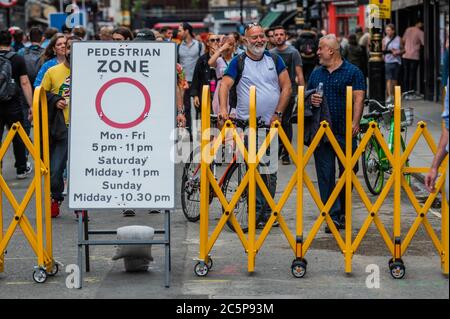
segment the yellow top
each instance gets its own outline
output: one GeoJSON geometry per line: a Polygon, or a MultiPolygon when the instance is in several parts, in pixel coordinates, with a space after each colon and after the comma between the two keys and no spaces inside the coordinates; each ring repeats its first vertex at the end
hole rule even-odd
{"type": "Polygon", "coordinates": [[[69,124],[69,116],[70,94],[70,69],[63,63],[62,63],[50,68],[45,74],[41,85],[45,90],[63,97],[66,99],[67,106],[64,110],[64,116],[66,124],[69,124]]]}

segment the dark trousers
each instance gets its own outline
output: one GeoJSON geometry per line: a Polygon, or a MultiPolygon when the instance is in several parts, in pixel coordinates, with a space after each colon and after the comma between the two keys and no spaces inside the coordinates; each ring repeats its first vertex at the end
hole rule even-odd
{"type": "Polygon", "coordinates": [[[64,199],[63,193],[64,189],[64,169],[65,171],[68,155],[68,137],[66,134],[66,137],[60,140],[50,142],[50,171],[51,195],[52,199],[59,201],[63,201],[64,199]]]}
{"type": "MultiPolygon", "coordinates": [[[[290,142],[292,142],[293,132],[292,124],[290,121],[293,112],[295,100],[296,95],[292,95],[289,101],[288,105],[286,109],[283,113],[282,120],[282,127],[288,138],[290,142]]],[[[289,159],[289,155],[286,148],[282,142],[280,138],[279,139],[279,156],[283,159],[289,159]]]]}
{"type": "MultiPolygon", "coordinates": [[[[321,199],[324,205],[326,204],[336,185],[336,160],[338,160],[339,172],[339,177],[341,177],[345,169],[342,163],[338,159],[336,154],[333,148],[329,142],[321,142],[314,152],[315,164],[317,176],[321,199]]],[[[345,185],[330,210],[330,215],[334,220],[341,221],[345,213],[345,185]]],[[[345,155],[345,137],[340,135],[336,135],[336,138],[345,155]]],[[[352,139],[352,152],[354,153],[357,147],[357,139],[352,139]]],[[[356,164],[353,170],[354,170],[355,174],[358,170],[358,165],[356,164]]]]}
{"type": "Polygon", "coordinates": [[[403,83],[404,87],[402,91],[406,92],[412,90],[417,91],[417,73],[419,65],[419,60],[403,59],[404,75],[404,81],[403,83]]]}
{"type": "MultiPolygon", "coordinates": [[[[26,155],[26,149],[24,144],[18,134],[14,137],[13,142],[13,149],[15,160],[15,167],[18,174],[23,174],[26,170],[26,164],[27,160],[26,155]]],[[[22,109],[18,108],[17,110],[13,111],[9,111],[0,113],[0,142],[3,136],[5,125],[9,130],[14,123],[19,122],[23,127],[23,116],[22,109]]]]}
{"type": "Polygon", "coordinates": [[[184,91],[183,101],[184,109],[185,107],[186,126],[190,134],[191,142],[192,140],[192,125],[193,125],[192,121],[198,119],[198,112],[196,108],[196,118],[192,120],[191,111],[191,82],[187,82],[189,83],[189,88],[184,91]]]}

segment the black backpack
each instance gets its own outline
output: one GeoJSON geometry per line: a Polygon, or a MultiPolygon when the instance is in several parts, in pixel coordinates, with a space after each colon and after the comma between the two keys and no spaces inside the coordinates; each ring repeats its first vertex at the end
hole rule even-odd
{"type": "Polygon", "coordinates": [[[31,48],[29,47],[24,49],[24,53],[23,55],[25,62],[27,70],[27,73],[30,80],[30,83],[34,83],[36,77],[38,73],[41,66],[41,59],[40,59],[42,54],[45,49],[44,49],[40,47],[35,47],[31,48]]]}
{"type": "MultiPolygon", "coordinates": [[[[244,51],[243,53],[241,53],[236,57],[238,60],[237,64],[238,68],[237,76],[229,93],[229,98],[230,108],[236,108],[237,104],[237,86],[242,76],[243,71],[245,66],[245,62],[246,54],[244,51]]],[[[270,55],[274,62],[276,69],[278,55],[274,53],[270,52],[270,55]]]]}
{"type": "Polygon", "coordinates": [[[316,36],[311,33],[307,33],[305,34],[301,34],[298,41],[296,46],[301,55],[302,59],[312,59],[316,58],[317,54],[318,46],[318,41],[316,37],[316,36]]]}
{"type": "Polygon", "coordinates": [[[15,82],[12,76],[12,64],[10,60],[16,53],[14,52],[8,52],[6,53],[0,53],[0,101],[8,101],[12,99],[16,94],[17,87],[15,82]]]}

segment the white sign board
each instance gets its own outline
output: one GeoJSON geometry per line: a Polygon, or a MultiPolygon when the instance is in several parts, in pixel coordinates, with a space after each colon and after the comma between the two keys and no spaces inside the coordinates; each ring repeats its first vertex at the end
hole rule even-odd
{"type": "Polygon", "coordinates": [[[103,208],[157,208],[168,209],[175,207],[175,164],[171,154],[174,143],[172,136],[175,123],[176,50],[174,43],[146,42],[73,42],[71,53],[72,58],[70,120],[69,171],[69,208],[74,209],[103,208]]]}

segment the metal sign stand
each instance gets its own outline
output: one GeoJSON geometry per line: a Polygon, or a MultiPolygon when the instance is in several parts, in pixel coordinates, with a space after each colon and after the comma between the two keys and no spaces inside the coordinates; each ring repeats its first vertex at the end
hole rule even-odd
{"type": "Polygon", "coordinates": [[[164,210],[164,229],[155,229],[155,235],[163,235],[163,239],[151,240],[92,240],[89,239],[89,235],[113,235],[117,234],[117,230],[89,230],[88,213],[86,209],[84,214],[80,211],[78,219],[78,253],[79,281],[78,288],[82,288],[83,276],[83,245],[85,248],[85,268],[86,272],[90,272],[89,246],[92,245],[141,245],[145,244],[158,245],[165,245],[165,287],[170,288],[171,255],[170,244],[170,210],[164,210]]]}

